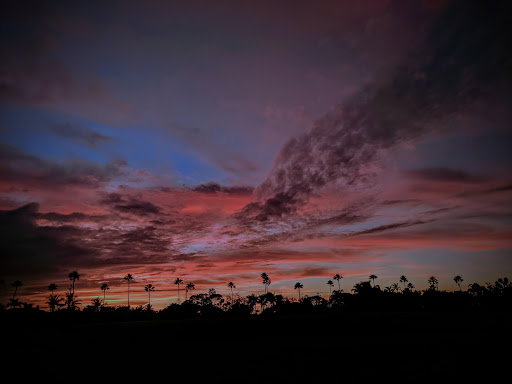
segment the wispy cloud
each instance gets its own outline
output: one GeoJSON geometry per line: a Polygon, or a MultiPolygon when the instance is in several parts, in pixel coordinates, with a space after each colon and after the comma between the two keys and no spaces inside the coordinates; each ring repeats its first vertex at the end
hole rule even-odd
{"type": "Polygon", "coordinates": [[[73,142],[93,148],[105,143],[112,141],[114,138],[104,135],[94,130],[77,123],[72,124],[70,123],[65,123],[61,124],[53,124],[48,128],[49,132],[58,136],[69,140],[73,142]]]}

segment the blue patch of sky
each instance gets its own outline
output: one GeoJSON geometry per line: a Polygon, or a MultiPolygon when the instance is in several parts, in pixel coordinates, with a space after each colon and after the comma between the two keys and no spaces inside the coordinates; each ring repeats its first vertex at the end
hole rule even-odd
{"type": "Polygon", "coordinates": [[[30,154],[58,162],[78,158],[105,164],[115,158],[123,158],[133,167],[137,169],[147,169],[158,174],[165,174],[174,173],[184,183],[193,184],[225,178],[227,174],[184,150],[179,140],[171,135],[164,137],[156,130],[137,127],[122,128],[104,125],[73,116],[35,108],[4,108],[0,116],[0,124],[2,128],[0,135],[2,142],[17,147],[30,154]],[[92,148],[52,134],[49,129],[53,124],[79,124],[101,134],[114,139],[92,148]]]}

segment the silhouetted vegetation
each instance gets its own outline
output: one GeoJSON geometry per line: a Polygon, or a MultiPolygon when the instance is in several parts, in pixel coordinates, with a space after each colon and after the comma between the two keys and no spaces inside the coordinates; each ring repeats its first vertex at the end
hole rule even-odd
{"type": "MultiPolygon", "coordinates": [[[[439,278],[432,276],[427,280],[428,288],[423,291],[417,291],[412,283],[403,274],[398,282],[382,289],[375,282],[377,275],[370,275],[368,280],[356,283],[349,293],[344,292],[338,284],[338,290],[332,291],[333,281],[327,280],[331,292],[328,298],[318,295],[303,295],[304,284],[298,282],[293,286],[298,292],[298,299],[285,297],[268,291],[271,278],[265,272],[261,275],[265,290],[262,295],[235,296],[233,289],[237,287],[231,281],[227,285],[231,292],[225,297],[212,288],[206,293],[188,295],[196,286],[190,281],[185,287],[186,296],[184,302],[174,303],[159,311],[152,310],[150,293],[155,291],[155,287],[149,283],[143,288],[148,294],[148,304],[131,309],[128,295],[128,306],[112,307],[107,306],[105,293],[109,288],[108,283],[103,283],[100,288],[103,292],[103,299],[96,298],[81,311],[117,319],[143,318],[148,316],[165,319],[199,318],[224,316],[277,315],[295,315],[302,314],[359,312],[363,311],[376,312],[487,311],[510,311],[512,307],[512,284],[508,278],[499,278],[496,282],[483,285],[477,283],[469,284],[467,290],[462,290],[461,284],[463,280],[461,276],[455,276],[454,280],[459,289],[454,291],[439,291],[439,278]]],[[[74,271],[68,275],[73,283],[63,297],[54,293],[57,288],[56,284],[50,284],[47,289],[51,292],[46,303],[50,313],[55,314],[62,312],[80,312],[80,301],[74,290],[74,282],[80,278],[78,272],[74,271]]],[[[19,280],[11,283],[15,289],[12,297],[6,305],[0,307],[4,313],[9,311],[42,310],[16,298],[17,290],[23,285],[19,280]]],[[[130,284],[134,277],[129,273],[124,279],[130,284]]],[[[337,274],[332,278],[339,283],[343,276],[337,274]]],[[[179,287],[184,281],[178,278],[174,282],[179,287]]]]}

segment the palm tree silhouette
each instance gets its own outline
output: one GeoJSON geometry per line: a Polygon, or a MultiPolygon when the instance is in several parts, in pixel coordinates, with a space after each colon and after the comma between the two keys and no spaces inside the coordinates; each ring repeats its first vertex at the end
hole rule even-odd
{"type": "Polygon", "coordinates": [[[22,286],[24,284],[20,281],[18,280],[14,280],[16,281],[12,282],[11,286],[15,288],[13,296],[13,299],[15,299],[17,292],[18,288],[22,286]]]}
{"type": "Polygon", "coordinates": [[[379,277],[373,274],[369,276],[369,279],[373,281],[374,289],[375,287],[375,279],[376,279],[379,277]]]}
{"type": "Polygon", "coordinates": [[[71,281],[72,279],[72,289],[73,295],[75,292],[75,281],[78,280],[79,280],[80,274],[76,271],[70,272],[68,276],[71,281]]]}
{"type": "Polygon", "coordinates": [[[195,288],[195,284],[193,282],[189,282],[186,286],[186,301],[187,299],[187,295],[189,290],[194,290],[195,288]]]}
{"type": "Polygon", "coordinates": [[[233,288],[237,288],[236,287],[233,282],[229,282],[227,286],[231,289],[232,303],[233,301],[233,288]]]}
{"type": "Polygon", "coordinates": [[[148,298],[148,308],[151,308],[150,299],[150,295],[152,291],[155,291],[155,287],[151,284],[147,284],[145,287],[145,291],[148,292],[149,297],[148,298]]]}
{"type": "Polygon", "coordinates": [[[461,285],[460,285],[463,280],[461,276],[459,275],[458,275],[454,277],[454,280],[459,287],[460,292],[461,290],[461,285]]]}
{"type": "Polygon", "coordinates": [[[23,303],[18,300],[19,299],[14,298],[10,298],[8,304],[6,304],[6,307],[16,308],[17,307],[21,307],[23,303]]]}
{"type": "Polygon", "coordinates": [[[438,290],[438,280],[435,276],[431,276],[428,280],[429,285],[429,289],[432,290],[438,290]]]}
{"type": "Polygon", "coordinates": [[[300,282],[297,282],[294,287],[294,289],[298,289],[299,297],[299,302],[301,299],[301,294],[300,289],[304,287],[303,286],[300,282]]]}
{"type": "Polygon", "coordinates": [[[404,290],[406,286],[404,285],[408,282],[408,278],[407,280],[406,276],[402,275],[400,278],[400,283],[403,283],[404,287],[404,290]]]}
{"type": "Polygon", "coordinates": [[[330,289],[330,296],[332,293],[332,288],[334,285],[333,281],[332,280],[328,280],[327,285],[329,285],[330,289]]]}
{"type": "Polygon", "coordinates": [[[47,303],[49,305],[51,313],[52,312],[54,312],[55,308],[63,306],[65,304],[61,303],[65,300],[59,295],[54,295],[53,293],[51,294],[50,294],[48,299],[49,299],[47,303]]]}
{"type": "Polygon", "coordinates": [[[337,274],[332,278],[335,280],[337,280],[338,284],[338,289],[339,287],[338,291],[341,291],[340,280],[344,277],[339,274],[337,274]]]}
{"type": "Polygon", "coordinates": [[[130,281],[134,279],[131,274],[128,274],[122,279],[127,280],[128,284],[128,308],[130,308],[130,300],[129,302],[130,296],[130,281]]]}
{"type": "Polygon", "coordinates": [[[57,289],[57,285],[53,283],[52,283],[48,286],[48,290],[50,290],[52,295],[53,295],[54,291],[55,290],[57,289]]]}
{"type": "Polygon", "coordinates": [[[264,284],[265,288],[265,294],[268,293],[268,286],[270,285],[271,281],[267,273],[266,274],[265,272],[261,274],[262,282],[264,284]]]}
{"type": "Polygon", "coordinates": [[[98,297],[92,300],[91,301],[91,302],[94,308],[95,312],[99,312],[101,305],[102,307],[102,302],[100,298],[98,297]]]}
{"type": "Polygon", "coordinates": [[[183,280],[179,278],[176,278],[174,282],[178,287],[178,303],[180,303],[180,284],[184,283],[183,282],[183,280]]]}
{"type": "Polygon", "coordinates": [[[415,287],[412,283],[408,283],[407,288],[412,291],[415,287]]]}
{"type": "Polygon", "coordinates": [[[65,301],[65,305],[67,305],[68,310],[75,310],[75,309],[80,303],[80,302],[75,296],[74,292],[73,292],[70,290],[65,293],[65,297],[66,297],[65,301]]]}
{"type": "Polygon", "coordinates": [[[108,284],[107,283],[103,283],[100,288],[102,291],[103,289],[104,295],[103,304],[105,304],[105,298],[106,290],[110,289],[109,288],[108,284]]]}

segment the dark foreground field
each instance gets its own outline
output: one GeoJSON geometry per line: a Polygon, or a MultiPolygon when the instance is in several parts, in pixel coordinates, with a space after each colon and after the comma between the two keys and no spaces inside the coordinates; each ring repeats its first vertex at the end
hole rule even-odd
{"type": "Polygon", "coordinates": [[[220,381],[238,383],[316,382],[343,383],[377,382],[387,379],[404,383],[427,382],[491,382],[510,379],[510,351],[512,333],[509,313],[424,313],[353,313],[291,317],[265,317],[182,320],[129,321],[101,323],[59,319],[56,323],[50,319],[38,320],[2,319],[3,349],[7,354],[3,361],[3,375],[12,370],[19,382],[32,382],[36,379],[53,382],[174,382],[187,383],[220,381]]]}

